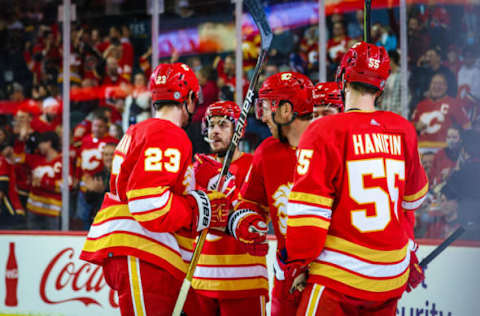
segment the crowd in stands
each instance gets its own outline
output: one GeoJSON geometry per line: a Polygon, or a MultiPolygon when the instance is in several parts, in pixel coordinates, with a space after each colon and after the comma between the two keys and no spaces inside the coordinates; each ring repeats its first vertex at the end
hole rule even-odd
{"type": "MultiPolygon", "coordinates": [[[[422,160],[430,180],[430,190],[427,201],[417,213],[417,237],[444,238],[460,224],[475,227],[479,221],[474,209],[480,205],[480,192],[475,180],[480,177],[480,124],[478,107],[480,102],[480,65],[477,32],[480,22],[474,19],[477,8],[473,7],[459,17],[439,4],[428,7],[413,7],[409,10],[408,29],[408,74],[409,96],[408,109],[402,105],[398,22],[389,10],[390,24],[373,23],[372,34],[374,42],[385,47],[390,55],[392,71],[378,105],[379,109],[392,111],[410,118],[418,133],[422,160]]],[[[2,63],[3,77],[1,83],[3,97],[16,110],[0,116],[0,198],[6,202],[1,206],[0,227],[4,229],[58,229],[61,204],[60,187],[62,183],[61,168],[62,99],[60,93],[63,73],[61,35],[59,23],[41,24],[41,15],[17,13],[11,17],[0,19],[0,36],[9,46],[0,51],[4,61],[16,70],[12,74],[2,63]],[[18,196],[12,193],[12,183],[16,183],[18,196]]],[[[151,69],[151,48],[139,48],[132,45],[129,26],[125,25],[94,25],[75,23],[71,33],[71,120],[70,177],[68,183],[72,191],[71,228],[87,230],[108,188],[114,148],[128,127],[150,117],[150,96],[147,87],[151,69]]],[[[206,106],[220,99],[235,100],[235,56],[228,53],[204,56],[180,56],[175,52],[166,62],[183,61],[196,71],[201,87],[201,97],[188,132],[196,152],[208,152],[208,147],[203,139],[201,122],[206,106]]],[[[318,29],[315,25],[278,33],[259,82],[275,73],[290,70],[307,74],[316,82],[318,78],[318,29]]],[[[329,80],[333,80],[337,66],[344,53],[363,36],[363,12],[329,15],[327,51],[329,80]]],[[[242,85],[245,93],[257,56],[258,34],[246,34],[244,40],[244,76],[242,85]]],[[[253,151],[260,141],[269,136],[268,129],[253,117],[249,118],[242,150],[253,151]]],[[[465,238],[480,240],[477,228],[467,233],[465,238]]]]}

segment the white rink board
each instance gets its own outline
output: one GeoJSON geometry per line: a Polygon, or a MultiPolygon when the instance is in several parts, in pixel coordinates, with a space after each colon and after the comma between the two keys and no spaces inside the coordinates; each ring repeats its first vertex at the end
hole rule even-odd
{"type": "MultiPolygon", "coordinates": [[[[55,235],[10,235],[3,232],[0,236],[0,315],[44,315],[61,316],[100,315],[105,316],[120,315],[119,310],[115,307],[118,301],[106,284],[100,269],[94,275],[95,267],[78,259],[85,237],[81,236],[55,235]],[[18,292],[18,307],[5,307],[5,272],[10,242],[14,242],[19,275],[18,292]]],[[[470,247],[450,247],[428,267],[426,284],[409,294],[405,294],[399,304],[397,315],[404,316],[469,316],[480,315],[480,275],[478,267],[480,260],[480,248],[470,247]]],[[[271,246],[268,257],[270,280],[273,280],[271,268],[274,257],[276,241],[269,241],[271,246]]],[[[423,258],[435,246],[421,246],[419,250],[419,258],[423,258]]]]}

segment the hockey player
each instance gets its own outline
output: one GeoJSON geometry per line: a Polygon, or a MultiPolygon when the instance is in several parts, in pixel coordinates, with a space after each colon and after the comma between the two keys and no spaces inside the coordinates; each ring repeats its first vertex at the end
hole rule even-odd
{"type": "Polygon", "coordinates": [[[192,70],[183,63],[160,64],[154,71],[150,79],[154,116],[129,128],[117,147],[114,154],[110,187],[111,193],[106,193],[103,205],[97,214],[90,229],[80,258],[103,266],[106,282],[118,292],[121,315],[171,315],[192,254],[194,238],[199,231],[209,227],[226,227],[229,206],[224,194],[215,191],[208,193],[193,190],[195,185],[192,163],[192,146],[182,127],[186,126],[195,109],[199,90],[198,80],[192,70]]]}
{"type": "Polygon", "coordinates": [[[375,111],[375,100],[382,91],[389,72],[389,58],[384,48],[361,42],[352,47],[343,58],[337,73],[337,79],[341,85],[345,96],[345,113],[326,117],[312,123],[302,136],[300,143],[294,183],[289,197],[286,244],[287,265],[285,266],[286,278],[291,282],[308,268],[308,278],[297,315],[395,315],[397,302],[407,286],[414,287],[422,280],[422,274],[414,253],[410,248],[413,229],[408,224],[414,210],[420,206],[428,190],[428,181],[418,155],[416,132],[412,124],[400,116],[391,112],[375,111]]]}
{"type": "MultiPolygon", "coordinates": [[[[255,151],[250,172],[240,192],[239,202],[236,207],[238,214],[254,211],[258,213],[271,218],[279,249],[285,248],[285,237],[287,225],[287,203],[293,180],[293,174],[296,161],[296,150],[300,137],[311,121],[313,109],[312,95],[313,85],[309,78],[296,72],[285,72],[270,76],[263,84],[259,92],[259,102],[257,102],[257,117],[266,123],[273,136],[265,139],[255,151]]],[[[284,315],[294,315],[299,301],[282,289],[285,285],[283,273],[277,264],[275,268],[275,277],[272,295],[272,305],[271,312],[273,316],[284,315]]]]}
{"type": "MultiPolygon", "coordinates": [[[[212,230],[207,236],[192,282],[192,286],[195,290],[195,303],[191,304],[195,310],[186,310],[187,315],[192,316],[224,315],[228,316],[241,315],[264,316],[266,311],[265,305],[268,294],[268,277],[265,256],[268,250],[268,244],[264,243],[268,228],[264,218],[260,215],[253,212],[248,212],[239,217],[235,225],[231,224],[233,232],[229,234],[212,230]],[[253,229],[258,233],[252,234],[257,243],[244,242],[243,236],[249,234],[249,229],[253,229]]],[[[202,189],[210,189],[217,183],[223,160],[232,138],[235,125],[240,116],[241,109],[232,101],[219,101],[208,106],[202,124],[204,133],[212,151],[211,155],[196,154],[194,166],[197,188],[202,189]]],[[[234,201],[251,165],[252,154],[242,153],[237,146],[229,170],[231,174],[225,184],[234,192],[228,192],[229,200],[234,201]],[[233,181],[233,186],[227,183],[233,181]]],[[[231,216],[231,222],[238,218],[231,216]]]]}
{"type": "Polygon", "coordinates": [[[322,83],[318,83],[315,87],[313,91],[314,112],[313,113],[314,119],[323,117],[329,115],[336,114],[343,111],[343,103],[340,90],[336,82],[326,82],[322,83]]]}

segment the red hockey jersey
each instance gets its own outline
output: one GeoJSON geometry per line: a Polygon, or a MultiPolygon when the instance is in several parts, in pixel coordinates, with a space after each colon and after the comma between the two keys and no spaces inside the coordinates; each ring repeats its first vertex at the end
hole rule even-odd
{"type": "Polygon", "coordinates": [[[16,140],[14,144],[13,151],[14,149],[15,168],[16,180],[19,194],[24,196],[28,196],[28,193],[30,189],[31,181],[31,170],[28,164],[27,160],[27,156],[25,146],[25,142],[20,141],[16,140]]]}
{"type": "Polygon", "coordinates": [[[446,180],[446,178],[450,175],[457,164],[457,159],[450,156],[447,152],[448,148],[444,148],[435,154],[430,172],[430,177],[432,184],[432,186],[437,185],[441,183],[446,180]]]}
{"type": "Polygon", "coordinates": [[[443,98],[435,101],[427,99],[419,103],[413,115],[413,123],[421,122],[427,126],[425,130],[419,134],[419,146],[423,148],[443,148],[447,146],[446,139],[448,128],[452,126],[454,123],[463,128],[468,128],[470,125],[469,119],[460,101],[447,96],[443,98]]]}
{"type": "Polygon", "coordinates": [[[289,196],[286,246],[289,260],[299,260],[310,264],[308,282],[320,283],[347,295],[367,300],[380,301],[399,296],[403,293],[408,278],[410,261],[409,240],[410,229],[404,224],[408,221],[405,211],[416,210],[423,201],[428,189],[428,181],[418,155],[416,133],[411,123],[394,113],[381,111],[371,112],[356,111],[325,117],[312,123],[301,138],[293,188],[289,196]]]}
{"type": "MultiPolygon", "coordinates": [[[[265,257],[253,256],[249,255],[235,238],[230,235],[211,229],[207,236],[192,282],[192,286],[199,294],[215,298],[239,298],[255,296],[263,296],[268,297],[268,277],[265,257]]],[[[252,154],[242,154],[240,157],[231,163],[229,171],[235,175],[236,192],[231,195],[231,199],[235,200],[237,194],[244,181],[251,164],[252,158],[252,154]]],[[[197,160],[194,165],[196,177],[197,188],[206,191],[209,179],[200,179],[199,175],[205,174],[200,169],[205,165],[197,160]]]]}
{"type": "Polygon", "coordinates": [[[77,155],[76,170],[76,177],[80,182],[80,188],[84,193],[86,190],[84,181],[86,176],[92,176],[104,169],[102,158],[102,151],[104,146],[108,143],[118,143],[117,139],[108,135],[101,138],[96,138],[92,135],[87,135],[82,140],[82,144],[79,150],[77,155]]]}
{"type": "Polygon", "coordinates": [[[20,214],[25,214],[23,207],[20,202],[18,195],[18,191],[16,183],[16,178],[14,165],[7,161],[6,157],[0,156],[0,184],[4,189],[5,187],[8,189],[7,194],[0,203],[4,203],[11,215],[20,214]]]}
{"type": "MultiPolygon", "coordinates": [[[[40,183],[37,187],[32,185],[27,202],[27,207],[28,211],[41,215],[57,217],[55,216],[60,216],[62,201],[61,195],[62,173],[62,155],[59,155],[51,161],[47,161],[44,156],[34,155],[29,163],[32,169],[32,177],[41,179],[40,183]]],[[[72,183],[72,179],[69,179],[69,187],[72,183]]]]}
{"type": "Polygon", "coordinates": [[[191,228],[193,217],[192,209],[184,194],[195,188],[195,181],[192,164],[192,150],[191,143],[183,129],[166,120],[151,118],[130,127],[118,145],[114,154],[110,186],[111,193],[106,194],[102,207],[98,212],[90,229],[80,258],[96,264],[102,264],[105,258],[113,256],[134,256],[163,268],[179,279],[183,278],[192,255],[193,239],[191,228]]]}
{"type": "Polygon", "coordinates": [[[296,164],[296,149],[288,144],[284,143],[273,137],[269,137],[263,141],[254,153],[251,169],[243,186],[240,192],[239,203],[234,207],[237,209],[252,209],[267,216],[272,220],[274,231],[278,241],[277,248],[281,249],[285,247],[285,236],[287,228],[287,209],[288,197],[293,184],[294,169],[296,164]]]}

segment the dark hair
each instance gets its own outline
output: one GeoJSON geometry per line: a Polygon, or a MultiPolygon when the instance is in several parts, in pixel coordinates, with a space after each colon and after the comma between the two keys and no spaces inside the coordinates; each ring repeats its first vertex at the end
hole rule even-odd
{"type": "Polygon", "coordinates": [[[397,65],[399,65],[400,58],[400,54],[395,50],[390,50],[389,49],[388,54],[390,58],[390,60],[391,60],[397,65]]]}
{"type": "Polygon", "coordinates": [[[57,150],[55,151],[59,151],[61,150],[60,145],[60,140],[56,132],[50,131],[42,133],[39,136],[38,142],[39,144],[43,142],[50,142],[53,149],[57,150]]]}
{"type": "Polygon", "coordinates": [[[96,120],[101,120],[105,123],[108,124],[109,121],[107,117],[104,113],[95,113],[93,117],[93,120],[91,121],[96,120]]]}
{"type": "Polygon", "coordinates": [[[380,90],[377,88],[371,85],[359,82],[350,82],[351,87],[355,90],[359,91],[360,93],[377,94],[380,90]]]}

